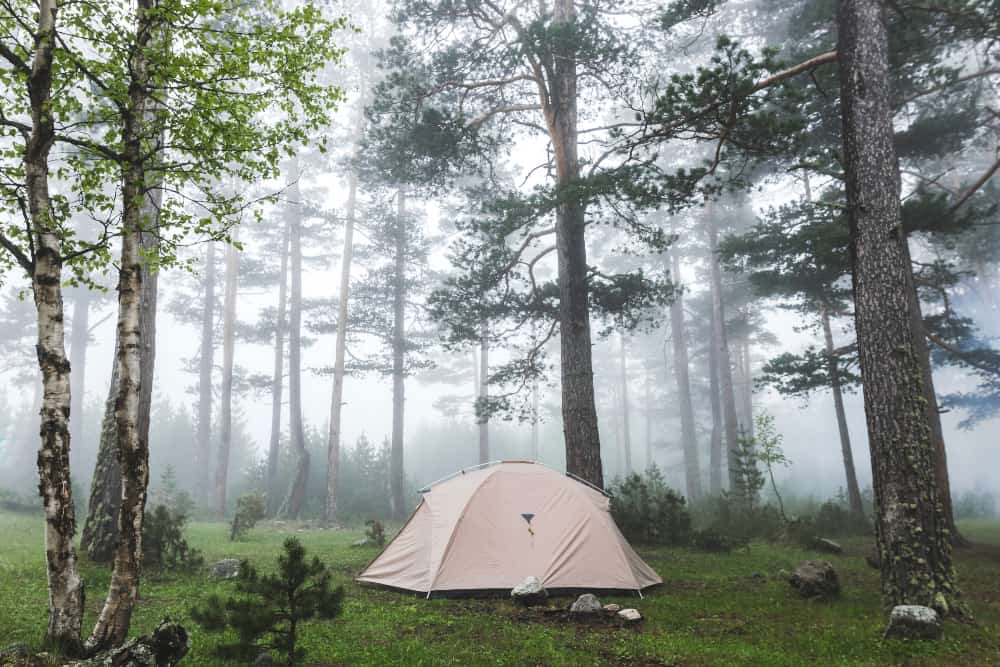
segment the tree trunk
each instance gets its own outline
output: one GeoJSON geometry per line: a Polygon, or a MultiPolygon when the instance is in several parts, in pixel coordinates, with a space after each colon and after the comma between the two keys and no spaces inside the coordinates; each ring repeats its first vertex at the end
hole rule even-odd
{"type": "Polygon", "coordinates": [[[723,429],[719,377],[719,349],[716,343],[716,320],[713,312],[710,321],[708,364],[710,402],[712,418],[712,425],[710,445],[710,494],[718,496],[722,491],[723,429]]]}
{"type": "Polygon", "coordinates": [[[736,465],[735,456],[738,443],[739,431],[732,373],[732,367],[725,323],[724,303],[722,289],[721,270],[718,253],[718,234],[714,217],[710,210],[706,218],[706,227],[709,245],[714,338],[714,343],[718,351],[717,362],[721,395],[721,403],[725,436],[726,457],[730,490],[735,488],[736,465]]]}
{"type": "Polygon", "coordinates": [[[341,447],[341,422],[344,388],[347,325],[349,313],[350,283],[350,274],[353,255],[353,236],[355,223],[358,180],[356,170],[352,167],[349,177],[349,183],[340,284],[337,324],[337,335],[335,351],[334,380],[331,404],[328,440],[327,463],[327,495],[325,517],[327,523],[336,522],[337,506],[336,497],[341,447]]]}
{"type": "Polygon", "coordinates": [[[645,398],[645,464],[647,470],[653,465],[653,448],[652,423],[653,407],[651,385],[651,375],[648,371],[644,376],[645,398]]]}
{"type": "Polygon", "coordinates": [[[824,335],[828,367],[841,445],[846,477],[847,492],[850,510],[857,516],[864,516],[864,509],[856,475],[846,415],[844,407],[839,362],[836,355],[829,313],[827,306],[821,306],[821,318],[824,335]]]}
{"type": "Polygon", "coordinates": [[[280,450],[281,428],[281,414],[284,380],[284,340],[286,325],[288,257],[289,253],[290,235],[289,225],[286,220],[283,227],[280,263],[279,290],[275,329],[274,363],[272,381],[272,403],[271,426],[268,451],[266,487],[267,491],[267,514],[272,517],[277,512],[279,503],[279,492],[277,486],[277,469],[280,450]]]}
{"type": "Polygon", "coordinates": [[[40,0],[38,27],[28,86],[31,103],[31,129],[24,157],[24,176],[35,251],[32,284],[38,322],[37,358],[42,378],[43,396],[40,418],[40,446],[38,454],[39,491],[43,501],[46,522],[45,545],[49,600],[49,616],[45,639],[71,654],[79,651],[84,599],[83,583],[78,573],[74,546],[75,518],[69,462],[70,441],[69,420],[71,407],[70,366],[65,354],[61,248],[50,206],[48,159],[54,136],[51,102],[52,67],[58,0],[40,0]]]}
{"type": "MultiPolygon", "coordinates": [[[[561,356],[562,412],[565,439],[567,471],[599,487],[604,487],[598,423],[594,392],[588,290],[588,271],[585,236],[585,208],[577,198],[566,198],[556,210],[556,232],[560,302],[559,312],[561,356]]],[[[547,98],[543,104],[555,159],[557,188],[566,189],[580,178],[577,124],[577,77],[576,46],[571,39],[553,49],[551,76],[547,98]]],[[[553,29],[574,24],[577,18],[573,0],[555,0],[552,18],[553,29]]]]}
{"type": "Polygon", "coordinates": [[[84,394],[86,371],[87,348],[89,343],[89,319],[92,296],[88,288],[79,288],[74,292],[73,303],[72,326],[70,336],[70,364],[71,368],[70,389],[71,398],[70,423],[70,441],[79,449],[82,444],[82,435],[84,426],[83,415],[84,394]]]}
{"type": "Polygon", "coordinates": [[[631,424],[628,385],[627,354],[625,336],[622,332],[619,337],[619,369],[620,373],[623,429],[623,439],[622,443],[624,455],[625,473],[630,474],[633,470],[631,444],[631,424]]]}
{"type": "Polygon", "coordinates": [[[392,435],[390,453],[390,473],[391,507],[393,518],[404,519],[404,491],[403,452],[405,389],[404,379],[405,365],[405,322],[406,302],[405,281],[406,259],[406,207],[405,194],[401,188],[397,193],[397,206],[395,264],[393,280],[393,328],[392,343],[393,369],[392,373],[393,385],[392,435]]]}
{"type": "MultiPolygon", "coordinates": [[[[110,384],[100,431],[99,447],[91,485],[88,511],[81,537],[81,545],[92,562],[105,563],[112,561],[119,536],[118,519],[121,497],[121,472],[118,454],[117,428],[115,418],[115,405],[119,392],[119,379],[117,363],[113,363],[110,384]]],[[[118,343],[116,335],[115,349],[117,354],[118,343]]]]}
{"type": "Polygon", "coordinates": [[[239,252],[234,245],[230,244],[226,246],[225,262],[223,320],[223,362],[220,397],[220,406],[219,443],[215,465],[214,496],[214,513],[218,519],[224,518],[227,501],[228,466],[231,446],[232,426],[232,395],[234,364],[236,307],[239,266],[239,252]]]}
{"type": "Polygon", "coordinates": [[[741,393],[744,425],[744,430],[750,438],[754,437],[753,389],[753,384],[750,343],[746,338],[741,341],[740,347],[741,377],[743,389],[741,393]]]}
{"type": "MultiPolygon", "coordinates": [[[[154,0],[139,0],[136,6],[136,47],[130,59],[129,109],[123,116],[122,226],[116,363],[118,375],[118,394],[114,405],[119,464],[121,471],[121,496],[118,517],[118,538],[107,597],[87,644],[92,651],[122,644],[127,638],[133,609],[138,596],[142,559],[142,531],[149,475],[148,433],[152,359],[144,364],[143,356],[150,355],[156,342],[142,337],[156,329],[153,322],[143,323],[143,313],[155,314],[155,283],[146,287],[141,249],[144,243],[144,231],[151,231],[159,207],[147,197],[148,158],[144,156],[144,145],[150,138],[147,133],[147,110],[149,75],[146,48],[152,37],[154,0]],[[143,366],[151,377],[143,377],[143,366]],[[146,403],[143,416],[143,399],[146,403]]],[[[146,234],[146,243],[155,243],[155,234],[146,234]]]]}
{"type": "MultiPolygon", "coordinates": [[[[479,382],[478,391],[480,404],[483,410],[487,410],[487,403],[489,395],[488,383],[489,371],[489,349],[488,326],[485,319],[481,326],[479,372],[479,382]]],[[[480,464],[489,462],[490,458],[489,435],[489,414],[485,413],[477,417],[479,442],[479,460],[480,464]]]]}
{"type": "Polygon", "coordinates": [[[290,234],[290,268],[291,272],[290,289],[289,332],[289,414],[290,444],[296,458],[296,468],[284,504],[284,515],[291,518],[299,518],[304,507],[310,462],[310,457],[305,445],[302,411],[301,382],[301,330],[302,308],[302,249],[301,244],[302,222],[302,205],[299,181],[300,175],[298,158],[291,161],[289,196],[287,211],[290,234]]]}
{"type": "MultiPolygon", "coordinates": [[[[700,466],[694,414],[690,388],[689,369],[689,360],[685,327],[682,296],[679,292],[670,306],[670,322],[673,353],[673,369],[678,392],[678,404],[681,420],[681,433],[684,456],[686,490],[689,500],[697,500],[702,494],[700,466]]],[[[675,251],[672,255],[672,279],[676,285],[680,283],[680,261],[675,251]]]]}
{"type": "Polygon", "coordinates": [[[838,7],[838,35],[845,175],[852,250],[856,331],[871,454],[876,505],[876,534],[881,566],[883,598],[887,606],[909,604],[931,606],[943,614],[964,612],[956,585],[946,518],[942,511],[935,473],[936,450],[928,415],[917,342],[922,332],[914,326],[913,279],[902,227],[899,196],[900,182],[894,142],[890,92],[888,41],[883,4],[877,0],[840,0],[838,7]]]}
{"type": "Polygon", "coordinates": [[[207,245],[206,255],[199,363],[197,439],[194,457],[197,497],[207,504],[211,496],[209,482],[212,440],[213,390],[212,378],[214,369],[214,327],[216,270],[215,243],[210,241],[207,245]]]}

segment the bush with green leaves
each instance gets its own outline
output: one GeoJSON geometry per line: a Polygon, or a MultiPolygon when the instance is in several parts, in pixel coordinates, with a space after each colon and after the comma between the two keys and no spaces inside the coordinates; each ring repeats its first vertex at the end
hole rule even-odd
{"type": "Polygon", "coordinates": [[[183,535],[183,530],[187,520],[186,514],[162,505],[158,505],[147,510],[144,518],[142,536],[143,562],[148,567],[157,567],[164,569],[194,570],[204,565],[204,559],[200,551],[189,546],[183,535]]]}
{"type": "Polygon", "coordinates": [[[621,480],[615,480],[609,489],[611,497],[611,513],[623,535],[630,541],[642,544],[681,545],[690,543],[691,519],[683,496],[667,486],[659,469],[654,464],[642,475],[634,473],[621,480]]]}
{"type": "Polygon", "coordinates": [[[256,523],[266,516],[266,505],[264,497],[258,494],[246,494],[238,498],[236,502],[236,509],[231,524],[230,540],[243,539],[250,530],[255,527],[256,523]]]}
{"type": "Polygon", "coordinates": [[[191,618],[208,631],[231,631],[217,650],[221,658],[250,661],[264,649],[285,655],[287,665],[301,664],[305,651],[297,647],[302,622],[313,618],[332,619],[340,615],[344,593],[342,587],[331,588],[331,571],[315,556],[308,562],[303,545],[296,538],[288,538],[283,545],[284,553],[278,557],[277,573],[261,575],[249,561],[242,561],[236,580],[236,595],[224,601],[217,595],[210,596],[204,606],[191,609],[191,618]]]}

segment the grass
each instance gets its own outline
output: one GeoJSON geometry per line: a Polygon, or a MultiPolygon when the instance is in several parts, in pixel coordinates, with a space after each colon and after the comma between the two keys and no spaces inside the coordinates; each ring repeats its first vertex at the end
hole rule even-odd
{"type": "MultiPolygon", "coordinates": [[[[188,527],[189,542],[204,551],[208,563],[224,557],[246,557],[269,569],[288,534],[299,537],[309,552],[327,561],[347,591],[344,616],[333,621],[309,623],[303,633],[303,645],[308,651],[307,664],[319,666],[346,665],[726,665],[977,665],[1000,665],[1000,525],[974,521],[961,526],[968,537],[981,544],[956,554],[963,592],[976,617],[976,624],[947,623],[944,640],[936,642],[887,641],[880,638],[886,615],[880,606],[877,573],[863,562],[868,545],[864,540],[847,540],[845,555],[829,557],[841,576],[843,594],[836,602],[818,603],[798,599],[780,574],[814,553],[785,546],[762,544],[727,555],[707,554],[684,549],[638,549],[666,581],[642,600],[626,596],[601,599],[639,608],[646,620],[639,629],[579,626],[519,611],[506,600],[433,600],[354,585],[352,578],[378,551],[350,546],[362,531],[329,531],[265,524],[252,531],[245,542],[229,542],[224,524],[198,523],[188,527]]],[[[37,648],[46,622],[46,596],[40,517],[0,514],[0,646],[21,641],[37,648]]],[[[187,623],[193,648],[182,665],[228,665],[211,654],[219,635],[206,633],[188,621],[188,608],[213,591],[225,594],[231,583],[211,581],[202,572],[145,579],[132,630],[147,633],[164,615],[187,623]]],[[[88,564],[81,566],[88,586],[87,626],[94,621],[108,583],[108,569],[88,564]]]]}

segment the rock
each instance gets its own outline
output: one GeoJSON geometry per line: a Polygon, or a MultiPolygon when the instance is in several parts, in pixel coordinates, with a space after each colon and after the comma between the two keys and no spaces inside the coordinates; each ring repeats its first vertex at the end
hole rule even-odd
{"type": "Polygon", "coordinates": [[[638,610],[631,608],[623,609],[617,612],[618,617],[626,622],[631,623],[637,622],[642,620],[642,617],[638,610]]]}
{"type": "Polygon", "coordinates": [[[756,571],[751,573],[750,578],[755,579],[762,579],[764,578],[764,574],[762,572],[756,571]]]}
{"type": "Polygon", "coordinates": [[[877,546],[873,546],[870,552],[865,558],[866,563],[872,568],[877,570],[881,570],[881,558],[877,546]]]}
{"type": "Polygon", "coordinates": [[[219,579],[233,579],[239,574],[240,560],[230,558],[221,560],[213,564],[210,568],[210,576],[219,579]]]}
{"type": "Polygon", "coordinates": [[[612,602],[611,604],[607,604],[603,606],[603,611],[611,613],[616,613],[621,610],[621,606],[612,602]]]}
{"type": "Polygon", "coordinates": [[[842,546],[836,542],[825,538],[815,537],[812,542],[811,545],[814,550],[832,554],[842,554],[843,550],[842,546]]]}
{"type": "Polygon", "coordinates": [[[253,667],[277,667],[277,664],[271,656],[267,653],[261,653],[253,663],[253,667]]]}
{"type": "Polygon", "coordinates": [[[807,598],[826,598],[833,597],[839,594],[840,589],[838,577],[833,567],[829,562],[820,560],[809,560],[801,562],[789,579],[790,584],[797,589],[801,596],[807,598]]]}
{"type": "Polygon", "coordinates": [[[918,639],[937,639],[941,637],[943,630],[942,622],[939,615],[933,608],[917,605],[898,605],[893,608],[890,614],[889,624],[885,632],[885,638],[918,639]]]}
{"type": "Polygon", "coordinates": [[[166,619],[153,631],[152,635],[131,639],[119,647],[100,652],[86,660],[67,663],[66,667],[106,667],[112,665],[116,667],[174,667],[189,651],[187,631],[181,626],[166,619]]]}
{"type": "Polygon", "coordinates": [[[592,594],[589,593],[580,595],[570,608],[570,614],[575,615],[579,615],[596,614],[602,610],[602,606],[599,600],[592,594]]]}
{"type": "Polygon", "coordinates": [[[526,579],[512,589],[511,596],[515,602],[524,606],[532,606],[542,604],[547,600],[548,594],[537,577],[529,575],[526,579]]]}
{"type": "Polygon", "coordinates": [[[366,536],[352,543],[351,547],[363,547],[374,546],[375,544],[374,540],[366,536]]]}

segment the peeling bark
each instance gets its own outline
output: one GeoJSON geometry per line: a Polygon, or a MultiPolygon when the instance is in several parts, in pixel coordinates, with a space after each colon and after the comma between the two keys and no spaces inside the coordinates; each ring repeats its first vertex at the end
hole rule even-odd
{"type": "Polygon", "coordinates": [[[888,40],[883,4],[877,0],[840,0],[838,7],[838,36],[845,172],[851,239],[856,327],[876,499],[876,535],[880,562],[883,599],[886,605],[913,604],[933,607],[943,614],[963,614],[951,558],[951,547],[935,474],[936,449],[931,428],[917,341],[922,335],[914,305],[913,279],[901,220],[899,171],[894,143],[890,91],[888,40]]]}
{"type": "Polygon", "coordinates": [[[35,49],[27,82],[31,106],[31,129],[23,160],[29,215],[33,234],[34,258],[32,285],[38,321],[37,357],[42,379],[42,404],[40,414],[40,443],[37,460],[40,492],[46,519],[45,546],[49,601],[49,615],[45,639],[68,653],[79,652],[85,587],[78,573],[74,543],[75,515],[69,464],[70,440],[69,420],[71,410],[70,365],[65,353],[65,330],[62,288],[62,262],[60,242],[50,206],[48,157],[54,140],[53,119],[51,115],[52,66],[58,5],[57,0],[40,0],[38,27],[35,37],[35,49]]]}

